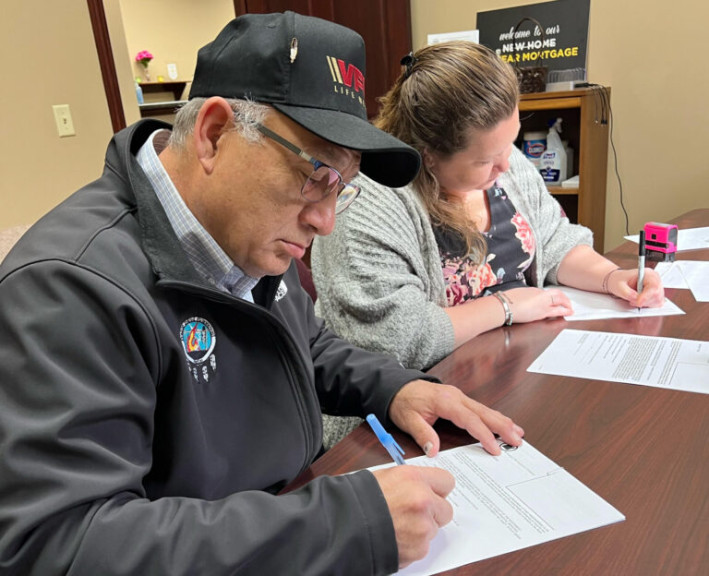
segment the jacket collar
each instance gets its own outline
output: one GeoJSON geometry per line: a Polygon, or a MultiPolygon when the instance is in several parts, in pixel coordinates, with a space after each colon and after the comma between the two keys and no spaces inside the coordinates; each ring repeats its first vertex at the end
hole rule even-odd
{"type": "MultiPolygon", "coordinates": [[[[138,122],[117,133],[112,140],[107,151],[106,166],[120,175],[126,175],[128,179],[127,184],[134,197],[137,210],[137,218],[140,223],[143,249],[160,281],[175,281],[184,282],[212,289],[197,273],[182,249],[178,239],[147,177],[136,160],[136,155],[140,148],[154,131],[160,129],[171,129],[171,125],[160,121],[148,119],[138,122]]],[[[255,302],[270,308],[281,280],[282,276],[267,276],[262,278],[253,292],[255,302]]]]}

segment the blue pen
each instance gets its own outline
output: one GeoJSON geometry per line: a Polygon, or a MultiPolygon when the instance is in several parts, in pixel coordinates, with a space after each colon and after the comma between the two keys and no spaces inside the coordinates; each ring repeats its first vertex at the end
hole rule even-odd
{"type": "Polygon", "coordinates": [[[370,414],[365,418],[381,443],[393,459],[397,465],[404,465],[405,461],[403,457],[404,452],[403,450],[394,439],[391,434],[387,433],[374,414],[370,414]]]}

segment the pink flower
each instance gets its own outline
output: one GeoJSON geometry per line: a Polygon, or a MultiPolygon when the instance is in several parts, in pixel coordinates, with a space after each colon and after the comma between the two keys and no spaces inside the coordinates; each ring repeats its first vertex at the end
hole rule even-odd
{"type": "Polygon", "coordinates": [[[535,248],[534,238],[529,223],[521,216],[520,212],[516,212],[511,222],[515,225],[517,231],[515,235],[521,242],[524,252],[528,254],[532,254],[535,248]]]}
{"type": "Polygon", "coordinates": [[[481,265],[473,267],[468,271],[467,276],[468,284],[473,295],[478,296],[484,289],[497,283],[497,278],[488,262],[481,265]]]}
{"type": "Polygon", "coordinates": [[[147,68],[149,62],[153,59],[153,55],[147,50],[139,51],[135,57],[135,61],[139,63],[144,67],[147,68]]]}
{"type": "Polygon", "coordinates": [[[467,287],[461,285],[456,283],[452,283],[447,286],[446,291],[448,306],[454,306],[463,303],[468,292],[467,287]]]}

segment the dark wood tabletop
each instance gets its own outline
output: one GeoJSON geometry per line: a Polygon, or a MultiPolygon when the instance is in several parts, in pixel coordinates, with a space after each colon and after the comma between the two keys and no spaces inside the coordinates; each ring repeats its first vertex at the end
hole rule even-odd
{"type": "MultiPolygon", "coordinates": [[[[619,383],[528,373],[528,366],[568,324],[563,318],[500,328],[481,335],[461,347],[429,371],[444,382],[455,385],[475,399],[507,414],[525,429],[527,441],[623,513],[625,521],[446,571],[446,575],[562,574],[585,575],[709,575],[709,395],[619,383]]],[[[709,341],[709,303],[697,303],[689,290],[667,289],[666,296],[685,311],[685,315],[573,322],[573,329],[604,331],[709,341]]],[[[368,428],[362,425],[318,460],[293,485],[299,485],[319,475],[345,473],[391,460],[368,428]]],[[[471,439],[448,422],[436,424],[444,449],[470,443],[471,439]]],[[[637,266],[637,243],[627,242],[606,255],[625,268],[637,266]]],[[[682,229],[709,225],[709,209],[697,209],[673,220],[682,229]]],[[[410,459],[422,452],[409,436],[396,432],[395,436],[410,459]]],[[[679,252],[676,259],[709,260],[709,249],[679,252]]]]}

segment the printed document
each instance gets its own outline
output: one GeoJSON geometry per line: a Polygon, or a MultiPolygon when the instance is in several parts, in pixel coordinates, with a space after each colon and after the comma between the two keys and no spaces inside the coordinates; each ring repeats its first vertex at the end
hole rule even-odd
{"type": "Polygon", "coordinates": [[[596,293],[563,286],[552,286],[554,288],[564,292],[571,301],[574,313],[564,317],[567,321],[575,321],[614,318],[626,318],[674,315],[684,314],[683,310],[666,298],[663,306],[655,308],[643,308],[639,310],[626,301],[607,294],[596,293]]]}
{"type": "Polygon", "coordinates": [[[624,520],[625,516],[562,468],[535,449],[525,441],[519,448],[502,444],[501,456],[491,456],[478,443],[440,452],[434,459],[423,456],[407,460],[407,464],[440,467],[449,470],[456,478],[456,486],[448,498],[454,509],[454,519],[440,530],[432,542],[428,556],[402,570],[397,574],[420,576],[434,574],[463,565],[624,520]]]}
{"type": "Polygon", "coordinates": [[[617,333],[573,330],[567,329],[562,331],[529,367],[529,372],[603,380],[709,394],[709,342],[617,333]]]}

